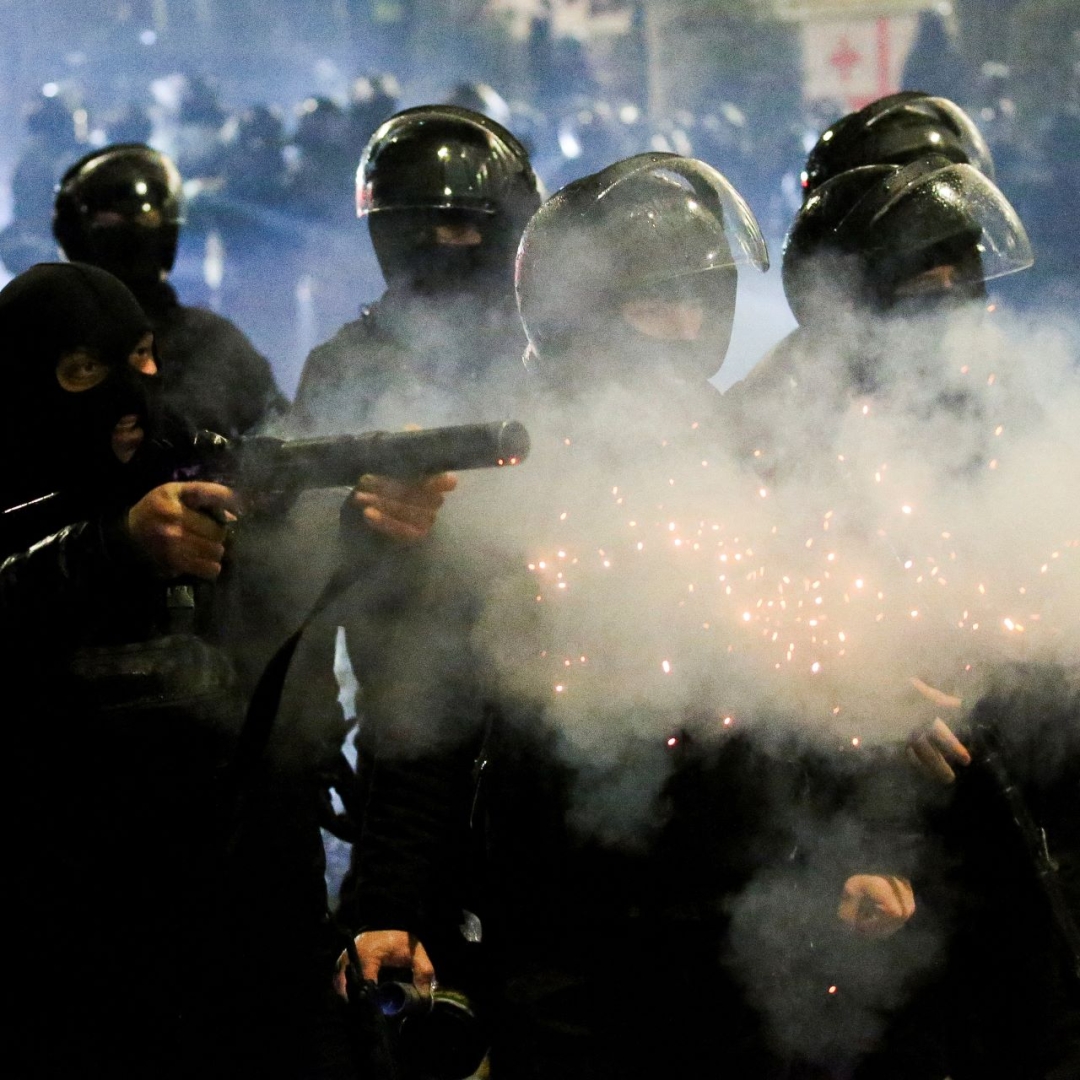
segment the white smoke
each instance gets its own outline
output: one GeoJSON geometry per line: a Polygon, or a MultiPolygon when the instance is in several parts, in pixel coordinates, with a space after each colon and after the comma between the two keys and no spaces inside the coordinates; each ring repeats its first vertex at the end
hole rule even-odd
{"type": "MultiPolygon", "coordinates": [[[[646,393],[612,386],[566,406],[547,401],[531,423],[534,449],[528,463],[503,477],[467,476],[455,515],[468,518],[485,543],[462,542],[459,553],[503,551],[481,629],[499,679],[515,693],[539,701],[572,744],[592,754],[613,753],[621,737],[669,737],[689,720],[710,716],[718,729],[765,716],[833,740],[900,740],[926,718],[912,676],[964,696],[988,662],[1057,656],[1073,647],[1078,607],[1072,568],[1080,535],[1080,505],[1068,497],[1080,476],[1074,420],[1080,413],[1069,340],[960,315],[930,344],[910,325],[877,329],[876,353],[896,365],[875,393],[831,392],[837,384],[827,354],[793,400],[759,403],[779,436],[757,456],[725,445],[724,418],[685,408],[685,398],[662,373],[646,393]]],[[[858,346],[837,341],[832,357],[851,356],[858,346]]]]}
{"type": "MultiPolygon", "coordinates": [[[[540,714],[558,731],[557,750],[581,779],[568,814],[578,830],[613,844],[639,846],[663,820],[661,797],[685,733],[700,742],[746,732],[768,748],[800,741],[809,751],[900,754],[910,733],[933,720],[937,710],[911,686],[914,677],[974,705],[986,680],[1012,662],[1072,662],[1080,634],[1080,499],[1079,405],[1076,328],[1033,325],[1022,318],[959,312],[947,320],[869,325],[838,316],[829,339],[789,342],[766,392],[717,398],[660,365],[647,386],[605,386],[571,401],[543,392],[516,411],[532,434],[532,453],[522,467],[463,474],[441,517],[438,576],[469,582],[471,609],[466,621],[452,599],[455,634],[465,620],[491,695],[540,714]]],[[[835,870],[862,854],[867,824],[853,805],[805,821],[795,804],[787,807],[802,866],[770,869],[727,903],[733,919],[728,958],[783,1049],[820,1058],[873,1042],[884,1020],[937,961],[941,926],[924,922],[885,947],[836,932],[824,945],[827,964],[802,970],[808,942],[835,913],[835,870]],[[838,1013],[831,983],[847,1003],[838,1013]]],[[[448,401],[440,394],[383,398],[371,411],[385,425],[508,418],[504,402],[448,401]]],[[[428,610],[398,629],[417,682],[455,663],[446,646],[448,620],[428,610]]],[[[964,735],[965,710],[944,717],[964,735]]]]}

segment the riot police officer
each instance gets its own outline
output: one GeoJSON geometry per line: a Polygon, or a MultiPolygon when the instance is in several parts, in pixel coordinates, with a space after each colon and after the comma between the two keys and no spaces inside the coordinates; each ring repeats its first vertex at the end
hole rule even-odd
{"type": "MultiPolygon", "coordinates": [[[[911,369],[920,346],[932,344],[931,321],[963,309],[976,309],[987,303],[986,282],[1031,266],[1034,257],[1023,226],[1007,199],[986,175],[970,165],[931,154],[904,165],[865,165],[839,173],[810,194],[798,214],[785,243],[783,273],[785,294],[799,326],[724,396],[743,448],[777,447],[782,426],[774,423],[777,409],[783,411],[795,432],[806,423],[805,401],[846,401],[851,394],[870,391],[898,367],[896,349],[886,345],[904,325],[912,328],[903,347],[911,353],[911,369]],[[760,408],[767,401],[774,414],[766,419],[760,408]]],[[[800,440],[788,437],[779,440],[794,450],[800,440]]]]}
{"type": "MultiPolygon", "coordinates": [[[[964,384],[964,366],[945,365],[942,343],[954,326],[970,337],[984,324],[988,282],[1031,266],[1034,258],[1023,225],[1006,198],[987,176],[970,165],[931,155],[900,165],[864,165],[827,179],[809,195],[789,234],[784,253],[784,288],[800,328],[728,396],[745,445],[757,447],[764,467],[775,476],[838,467],[831,433],[854,398],[884,410],[893,402],[917,402],[919,425],[938,421],[943,438],[919,445],[920,465],[952,479],[957,495],[1004,449],[994,438],[992,387],[964,384]]],[[[1012,1075],[1067,1075],[1075,1068],[1077,999],[1074,977],[1067,969],[1076,946],[1074,894],[1069,914],[1068,885],[1075,873],[1077,843],[1069,801],[1076,799],[1075,694],[1068,673],[1034,665],[1014,672],[995,672],[994,691],[975,701],[962,727],[970,752],[947,732],[917,737],[923,759],[961,764],[945,810],[934,816],[923,848],[928,868],[920,882],[924,910],[949,927],[947,957],[898,1021],[877,1058],[864,1064],[866,1076],[918,1075],[938,1062],[940,1073],[966,1077],[997,1070],[1012,1075]],[[1053,733],[1042,720],[1054,716],[1053,733]]],[[[997,384],[1011,386],[1008,404],[1017,432],[1043,415],[1038,403],[1022,397],[1025,379],[1007,380],[1012,360],[995,367],[997,384]]]]}
{"type": "MultiPolygon", "coordinates": [[[[549,648],[537,610],[536,582],[482,549],[471,580],[454,588],[450,566],[435,566],[422,598],[446,591],[436,625],[462,637],[447,675],[462,678],[462,656],[475,658],[472,724],[459,697],[450,719],[428,724],[413,744],[385,729],[360,744],[366,784],[365,820],[342,909],[358,930],[357,951],[372,978],[384,967],[410,967],[420,985],[445,977],[429,939],[448,857],[468,821],[482,833],[484,858],[478,904],[491,979],[492,1069],[507,1077],[624,1077],[732,1072],[759,1075],[781,1063],[766,1044],[753,1009],[718,961],[728,926],[725,903],[763,868],[780,865],[793,851],[783,807],[798,803],[808,769],[806,761],[738,736],[722,742],[681,703],[623,700],[626,686],[612,682],[612,699],[588,695],[590,671],[631,670],[624,641],[602,636],[577,679],[579,695],[550,701],[549,648]],[[478,789],[472,801],[461,792],[461,768],[474,758],[478,789]],[[499,601],[480,611],[473,590],[494,588],[499,601]]],[[[718,428],[708,378],[723,359],[733,320],[738,268],[767,266],[765,246],[753,216],[722,175],[704,163],[657,152],[630,158],[565,187],[534,213],[520,244],[515,284],[536,387],[537,441],[529,468],[547,470],[558,507],[545,498],[543,477],[522,529],[534,541],[567,505],[566,546],[591,547],[573,521],[597,510],[617,473],[637,476],[643,506],[659,445],[666,447],[663,479],[696,471],[718,428]]],[[[440,634],[440,648],[424,654],[420,679],[439,677],[448,638],[440,634]]],[[[580,579],[565,603],[588,622],[589,583],[580,579]]],[[[874,914],[895,929],[911,910],[877,910],[874,914]]],[[[623,512],[613,505],[612,528],[624,528],[623,512]]]]}
{"type": "Polygon", "coordinates": [[[739,266],[768,267],[767,248],[751,211],[733,187],[709,165],[673,154],[650,153],[633,156],[564,187],[534,216],[522,241],[516,277],[520,311],[531,344],[526,361],[547,391],[570,399],[614,382],[647,396],[658,377],[675,376],[669,391],[692,400],[704,415],[715,409],[719,399],[709,380],[722,364],[730,339],[739,266]]]}
{"type": "Polygon", "coordinates": [[[514,304],[512,282],[514,253],[522,229],[542,196],[524,148],[509,132],[485,116],[452,106],[430,105],[399,112],[377,130],[364,151],[357,174],[357,214],[366,220],[387,287],[382,297],[308,357],[297,393],[293,416],[303,428],[326,430],[370,426],[370,417],[379,415],[379,399],[396,400],[390,422],[428,422],[455,414],[474,418],[479,408],[501,410],[516,391],[522,342],[514,304]]]}
{"type": "Polygon", "coordinates": [[[167,277],[174,263],[183,215],[182,177],[168,157],[144,144],[120,144],[92,152],[71,166],[61,180],[54,207],[53,231],[67,258],[102,267],[127,284],[152,322],[161,366],[165,400],[173,411],[193,426],[232,435],[248,431],[286,405],[267,362],[235,325],[215,313],[181,304],[167,277]]]}

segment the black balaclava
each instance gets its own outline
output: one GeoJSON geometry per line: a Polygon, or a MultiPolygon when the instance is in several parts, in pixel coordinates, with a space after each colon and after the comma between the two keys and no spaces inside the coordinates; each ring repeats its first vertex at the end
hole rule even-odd
{"type": "Polygon", "coordinates": [[[113,454],[111,439],[114,427],[123,416],[137,414],[148,437],[156,421],[154,402],[155,379],[134,370],[127,361],[151,326],[131,292],[116,278],[95,266],[72,264],[39,264],[11,281],[0,293],[0,361],[6,380],[6,394],[0,411],[3,427],[5,474],[0,484],[0,503],[6,507],[56,491],[73,491],[106,501],[119,496],[131,473],[113,454]],[[104,381],[80,393],[62,389],[55,370],[61,356],[78,348],[86,348],[111,369],[104,381]]]}
{"type": "Polygon", "coordinates": [[[390,211],[370,216],[369,223],[372,239],[387,284],[392,289],[403,289],[418,296],[438,298],[469,294],[485,297],[490,306],[512,301],[514,256],[520,232],[504,214],[483,214],[467,210],[422,208],[390,211]],[[472,225],[480,233],[481,242],[474,245],[442,245],[435,240],[435,229],[441,225],[472,225]]]}

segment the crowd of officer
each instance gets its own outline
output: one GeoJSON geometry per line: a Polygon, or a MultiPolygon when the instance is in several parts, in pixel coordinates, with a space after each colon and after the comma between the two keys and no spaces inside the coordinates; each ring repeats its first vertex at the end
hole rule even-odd
{"type": "MultiPolygon", "coordinates": [[[[416,96],[390,72],[362,74],[338,94],[319,93],[294,103],[238,105],[227,101],[219,84],[203,75],[170,76],[168,103],[137,100],[122,108],[84,103],[73,84],[50,84],[23,120],[24,142],[12,177],[12,219],[0,236],[0,258],[11,275],[56,254],[50,227],[52,189],[73,162],[97,145],[147,141],[170,156],[185,181],[187,222],[179,246],[177,272],[182,293],[237,320],[264,353],[271,353],[286,389],[292,391],[306,351],[332,333],[379,286],[379,268],[341,191],[351,188],[359,150],[378,125],[416,96]]],[[[842,104],[828,99],[763,115],[760,108],[719,89],[696,108],[655,117],[633,101],[609,97],[581,73],[567,74],[526,101],[479,82],[454,85],[438,99],[483,113],[518,135],[548,192],[624,157],[656,148],[696,157],[721,169],[754,208],[770,241],[783,235],[798,205],[801,161],[819,133],[843,113],[842,104]]],[[[904,85],[924,86],[917,76],[936,71],[930,87],[949,85],[953,97],[978,120],[995,153],[1000,185],[1019,211],[1042,256],[1032,273],[1007,286],[1012,300],[1029,306],[1060,307],[1076,297],[1077,282],[1070,254],[1074,239],[1065,209],[1073,198],[1078,107],[1076,88],[1044,113],[1018,111],[1017,90],[1002,74],[964,72],[957,56],[932,55],[906,73],[904,85]]]]}
{"type": "MultiPolygon", "coordinates": [[[[855,759],[801,741],[797,717],[776,717],[765,740],[750,726],[720,740],[697,711],[650,705],[619,755],[571,753],[545,707],[501,674],[534,670],[546,649],[531,582],[491,535],[507,527],[489,507],[462,530],[434,527],[456,483],[453,475],[357,475],[351,491],[245,488],[242,450],[258,430],[308,437],[407,425],[566,418],[558,448],[538,440],[533,458],[575,496],[574,445],[590,440],[644,465],[675,414],[674,469],[715,451],[743,462],[750,475],[813,485],[835,465],[835,446],[799,431],[808,412],[889,393],[900,325],[913,370],[926,371],[947,321],[986,305],[986,282],[1032,265],[1032,248],[977,127],[953,102],[912,91],[880,100],[830,126],[812,150],[783,258],[784,292],[800,326],[725,396],[710,382],[728,350],[740,275],[768,267],[767,246],[749,205],[714,164],[665,150],[612,154],[546,199],[524,144],[491,116],[460,104],[422,106],[377,118],[356,172],[356,201],[385,281],[385,293],[309,356],[291,406],[253,345],[223,317],[182,304],[169,282],[183,219],[177,166],[140,140],[83,155],[63,171],[49,218],[67,263],[41,258],[0,292],[0,339],[8,376],[0,597],[12,715],[5,840],[12,873],[6,1044],[12,1075],[374,1077],[611,1078],[724,1075],[768,1077],[1075,1077],[1080,1066],[1077,797],[1080,793],[1080,690],[1068,668],[1027,669],[961,706],[962,687],[919,685],[935,706],[968,718],[911,733],[912,767],[897,747],[855,759]],[[633,788],[653,777],[657,798],[629,844],[582,824],[578,792],[633,788]],[[342,766],[343,719],[334,672],[341,630],[361,690],[356,772],[342,766]],[[352,840],[352,864],[340,898],[326,896],[321,828],[352,840]],[[236,472],[207,466],[201,428],[240,447],[236,472]],[[913,963],[924,906],[944,929],[934,956],[913,963]],[[573,409],[616,393],[624,410],[597,420],[573,409]],[[1064,750],[1048,762],[1029,741],[1051,727],[1064,750]],[[856,992],[836,1000],[819,989],[837,971],[856,992]],[[859,823],[857,844],[831,827],[839,819],[859,823]],[[766,882],[762,903],[739,902],[766,882]]],[[[292,195],[349,204],[350,162],[293,177],[292,195]]],[[[930,405],[956,417],[979,403],[950,396],[930,405]]],[[[499,476],[529,490],[526,468],[499,476]]],[[[251,116],[252,146],[271,122],[251,116]]]]}

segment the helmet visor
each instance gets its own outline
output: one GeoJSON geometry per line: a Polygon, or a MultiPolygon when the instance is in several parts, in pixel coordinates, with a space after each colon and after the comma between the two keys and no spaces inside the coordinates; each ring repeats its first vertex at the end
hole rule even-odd
{"type": "Polygon", "coordinates": [[[898,259],[907,257],[913,260],[921,252],[936,251],[939,264],[951,259],[981,268],[981,280],[987,281],[1025,269],[1035,262],[1030,242],[1016,211],[991,180],[970,165],[948,163],[943,159],[925,159],[904,168],[857,203],[838,228],[837,233],[864,229],[865,251],[898,259]],[[965,257],[974,254],[979,258],[974,262],[965,257]]]}
{"type": "Polygon", "coordinates": [[[745,201],[721,173],[704,162],[671,154],[656,153],[629,160],[631,165],[598,194],[598,202],[616,201],[625,194],[633,202],[632,192],[640,188],[642,179],[650,177],[665,183],[667,190],[661,206],[643,204],[643,210],[657,234],[685,234],[686,243],[664,245],[675,255],[675,265],[670,262],[657,270],[657,280],[724,267],[749,265],[761,271],[767,270],[769,263],[767,247],[756,219],[745,201]],[[726,243],[701,242],[711,236],[723,237],[726,243]],[[700,228],[709,221],[711,228],[700,228]]]}
{"type": "Polygon", "coordinates": [[[121,221],[152,228],[167,224],[182,224],[180,191],[182,187],[180,176],[172,163],[160,157],[154,162],[137,155],[128,156],[104,157],[99,162],[90,162],[76,179],[74,190],[82,215],[93,224],[113,224],[121,221]]]}

